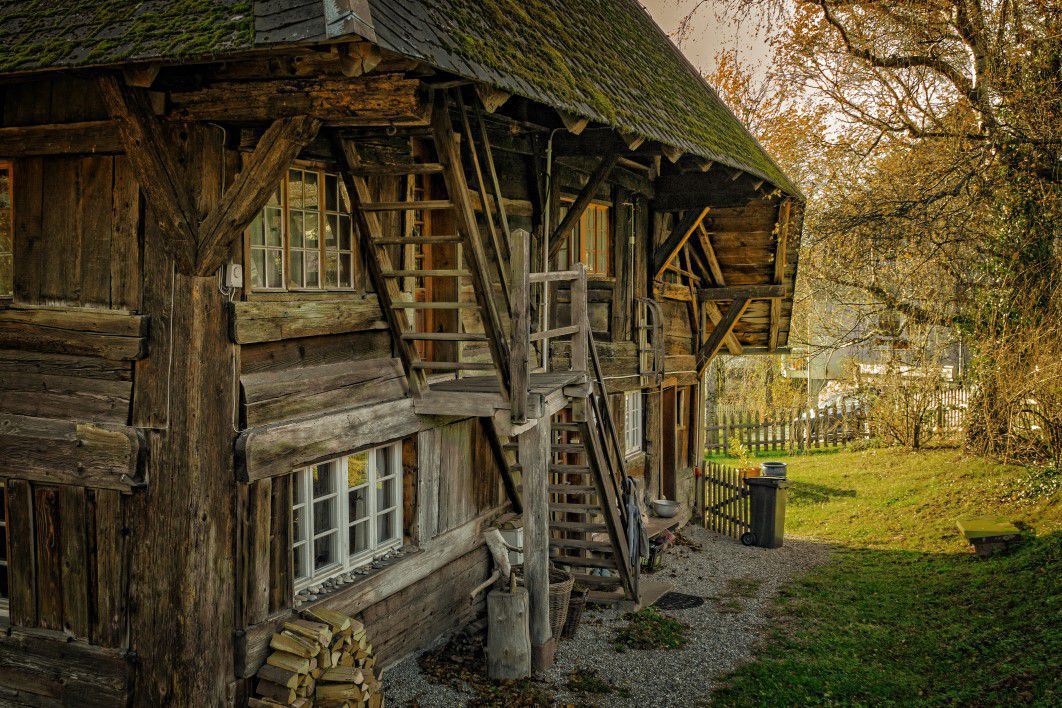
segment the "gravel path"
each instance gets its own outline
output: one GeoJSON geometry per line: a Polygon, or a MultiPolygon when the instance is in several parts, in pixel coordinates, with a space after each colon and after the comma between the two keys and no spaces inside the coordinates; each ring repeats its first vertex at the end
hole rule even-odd
{"type": "MultiPolygon", "coordinates": [[[[666,612],[689,626],[686,646],[681,649],[615,652],[610,642],[614,628],[623,624],[619,610],[586,611],[576,638],[560,643],[555,666],[541,679],[559,704],[626,706],[691,706],[705,703],[718,677],[748,660],[764,620],[765,605],[786,581],[828,558],[828,546],[788,537],[782,549],[745,548],[735,541],[690,525],[681,533],[700,549],[680,545],[668,551],[663,569],[642,578],[670,582],[676,591],[708,598],[701,607],[666,612]],[[577,668],[585,675],[588,668],[613,687],[612,693],[597,696],[570,692],[566,686],[570,674],[577,668]]],[[[466,704],[471,696],[428,682],[421,674],[414,657],[396,666],[385,675],[385,693],[391,706],[456,706],[466,704]]]]}

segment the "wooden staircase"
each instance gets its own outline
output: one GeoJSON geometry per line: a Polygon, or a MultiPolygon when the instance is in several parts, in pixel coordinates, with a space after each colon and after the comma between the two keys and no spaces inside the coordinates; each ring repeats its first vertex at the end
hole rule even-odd
{"type": "Polygon", "coordinates": [[[440,372],[458,376],[470,372],[496,376],[502,397],[507,397],[509,382],[509,347],[489,270],[490,264],[484,251],[462,166],[457,138],[454,132],[444,94],[440,94],[434,107],[430,134],[422,137],[434,147],[435,161],[391,165],[364,165],[355,142],[334,131],[332,135],[334,153],[339,157],[344,184],[351,199],[353,215],[372,281],[376,290],[384,317],[393,333],[399,354],[408,372],[411,391],[416,398],[432,391],[427,375],[440,372]],[[447,194],[445,199],[410,199],[395,201],[374,201],[366,178],[377,176],[403,177],[412,175],[441,175],[447,194]],[[449,235],[417,235],[385,236],[379,220],[380,214],[402,212],[450,211],[456,232],[449,235]],[[452,245],[458,249],[458,267],[443,269],[398,268],[393,265],[389,248],[408,245],[452,245]],[[467,301],[459,297],[446,301],[413,301],[401,286],[408,278],[422,283],[426,279],[448,279],[470,284],[475,300],[467,301]],[[461,356],[448,360],[425,359],[418,352],[416,342],[447,342],[457,344],[487,344],[488,360],[467,361],[461,356]],[[441,310],[454,312],[459,331],[419,331],[416,326],[417,318],[410,314],[417,310],[441,310]],[[464,331],[462,312],[477,315],[480,331],[464,331]]]}
{"type": "Polygon", "coordinates": [[[550,522],[550,556],[555,564],[568,569],[579,583],[590,589],[590,599],[599,602],[612,602],[625,597],[636,601],[638,596],[637,562],[630,557],[628,530],[625,515],[621,476],[617,475],[604,449],[603,431],[595,419],[592,393],[587,399],[576,401],[561,415],[556,417],[552,425],[552,458],[550,468],[549,500],[550,522]]]}

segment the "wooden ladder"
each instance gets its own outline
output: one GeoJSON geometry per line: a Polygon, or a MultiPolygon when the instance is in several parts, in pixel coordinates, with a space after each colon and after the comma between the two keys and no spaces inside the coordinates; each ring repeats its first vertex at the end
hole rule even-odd
{"type": "Polygon", "coordinates": [[[630,555],[621,494],[598,436],[601,431],[592,419],[572,422],[555,418],[552,427],[552,458],[550,468],[549,500],[550,522],[550,551],[552,562],[571,571],[577,582],[589,588],[591,600],[606,602],[627,598],[637,601],[637,579],[630,555]]]}
{"type": "Polygon", "coordinates": [[[428,372],[449,372],[459,376],[462,372],[492,373],[498,377],[501,394],[507,398],[509,393],[509,345],[495,301],[487,261],[462,166],[459,148],[450,117],[445,94],[440,92],[433,108],[430,140],[434,142],[437,162],[385,166],[364,164],[353,141],[336,132],[332,132],[333,150],[339,160],[344,184],[351,200],[353,216],[370,275],[378,296],[380,305],[408,375],[412,393],[417,396],[430,389],[426,377],[428,372]],[[445,199],[374,201],[367,183],[368,176],[426,175],[442,175],[447,194],[445,199]],[[448,210],[452,212],[457,233],[452,235],[384,236],[377,216],[382,213],[427,211],[448,210]],[[451,244],[460,246],[462,267],[450,269],[400,269],[393,266],[387,246],[451,244]],[[403,297],[399,279],[452,278],[470,280],[476,302],[450,301],[417,302],[403,297]],[[460,324],[460,312],[474,310],[482,321],[483,332],[438,332],[418,331],[414,324],[417,318],[406,315],[410,310],[456,310],[460,324]],[[436,361],[422,359],[415,345],[416,341],[438,341],[456,343],[487,342],[491,361],[436,361]]]}

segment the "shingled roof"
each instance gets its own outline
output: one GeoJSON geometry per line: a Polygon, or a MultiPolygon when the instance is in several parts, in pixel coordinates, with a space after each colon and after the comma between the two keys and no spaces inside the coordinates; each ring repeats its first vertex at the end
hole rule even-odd
{"type": "MultiPolygon", "coordinates": [[[[380,46],[451,72],[686,151],[755,174],[796,195],[797,189],[635,0],[370,0],[372,20],[380,46]]],[[[205,59],[273,44],[325,40],[324,3],[332,0],[97,0],[93,2],[55,2],[51,0],[0,0],[0,74],[46,68],[111,64],[148,59],[205,59]]]]}

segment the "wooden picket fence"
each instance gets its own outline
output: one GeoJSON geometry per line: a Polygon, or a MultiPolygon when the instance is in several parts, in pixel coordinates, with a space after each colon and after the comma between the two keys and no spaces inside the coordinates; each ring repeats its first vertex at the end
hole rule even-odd
{"type": "MultiPolygon", "coordinates": [[[[815,409],[799,409],[778,411],[767,414],[751,411],[731,411],[718,414],[713,422],[710,418],[705,430],[705,449],[707,454],[730,454],[730,443],[737,438],[750,454],[765,451],[797,451],[834,447],[853,440],[870,438],[871,426],[864,408],[853,401],[842,405],[833,405],[815,409]]],[[[942,390],[930,415],[936,432],[947,434],[961,431],[970,394],[970,389],[955,387],[942,390]]]]}
{"type": "Polygon", "coordinates": [[[749,489],[742,471],[710,461],[705,464],[704,477],[705,509],[706,513],[705,524],[708,529],[738,539],[751,528],[751,506],[749,489]]]}

